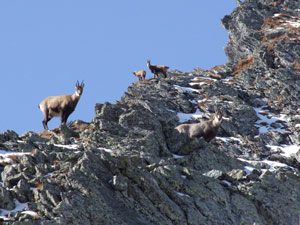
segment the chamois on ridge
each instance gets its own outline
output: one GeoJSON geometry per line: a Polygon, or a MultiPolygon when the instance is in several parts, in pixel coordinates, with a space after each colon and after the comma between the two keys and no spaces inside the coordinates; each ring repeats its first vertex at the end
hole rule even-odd
{"type": "Polygon", "coordinates": [[[133,72],[133,74],[139,78],[139,81],[144,80],[145,80],[146,75],[146,71],[144,70],[140,70],[136,72],[133,72]]]}
{"type": "Polygon", "coordinates": [[[215,114],[214,115],[210,120],[198,123],[190,124],[182,124],[178,126],[174,129],[178,130],[178,132],[187,134],[190,138],[198,138],[202,137],[204,138],[206,142],[210,142],[212,139],[216,137],[219,128],[222,121],[222,117],[223,115],[219,108],[217,109],[215,114]]]}
{"type": "Polygon", "coordinates": [[[47,123],[54,117],[60,117],[61,121],[61,125],[66,123],[69,116],[75,109],[76,106],[83,92],[84,85],[83,80],[80,85],[78,80],[76,83],[76,90],[74,94],[72,95],[66,95],[54,96],[48,97],[41,101],[39,105],[40,110],[43,112],[44,116],[42,123],[45,130],[49,130],[48,129],[47,123]]]}
{"type": "Polygon", "coordinates": [[[163,74],[165,78],[166,76],[167,78],[167,72],[169,68],[168,66],[162,65],[152,65],[150,64],[150,60],[147,60],[147,66],[152,73],[153,73],[155,77],[158,77],[159,74],[163,74]]]}

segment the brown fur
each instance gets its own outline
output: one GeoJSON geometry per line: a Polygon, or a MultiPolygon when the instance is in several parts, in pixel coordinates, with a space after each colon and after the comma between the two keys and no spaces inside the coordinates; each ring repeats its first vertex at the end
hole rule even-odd
{"type": "Polygon", "coordinates": [[[150,64],[150,60],[147,60],[147,65],[149,69],[155,76],[156,77],[158,77],[159,74],[163,74],[165,78],[166,76],[167,78],[167,72],[169,68],[168,66],[162,65],[152,65],[150,64]]]}
{"type": "Polygon", "coordinates": [[[79,82],[77,80],[76,86],[76,90],[74,94],[72,95],[68,95],[54,96],[48,97],[42,101],[39,105],[40,110],[42,111],[44,115],[44,119],[42,122],[43,125],[46,131],[48,128],[47,123],[54,117],[60,117],[61,119],[61,124],[66,124],[66,122],[70,114],[74,111],[77,104],[82,94],[84,86],[84,85],[83,81],[79,86],[79,82]]]}
{"type": "Polygon", "coordinates": [[[144,70],[140,70],[136,72],[133,72],[133,74],[139,78],[139,81],[145,80],[146,75],[146,71],[144,70]]]}
{"type": "Polygon", "coordinates": [[[174,129],[178,130],[178,132],[187,134],[190,138],[198,138],[202,137],[208,142],[212,140],[212,139],[216,137],[218,130],[222,121],[222,113],[218,109],[214,116],[210,120],[199,123],[191,124],[182,124],[178,126],[174,129]]]}

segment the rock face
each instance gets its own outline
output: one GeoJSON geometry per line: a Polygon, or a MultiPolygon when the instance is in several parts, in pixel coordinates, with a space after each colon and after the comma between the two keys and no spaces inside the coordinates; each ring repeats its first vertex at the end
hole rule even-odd
{"type": "Polygon", "coordinates": [[[227,64],[208,70],[197,69],[190,73],[170,71],[167,78],[153,79],[138,82],[130,86],[119,102],[95,104],[95,118],[89,123],[77,121],[52,131],[40,133],[28,132],[20,136],[11,130],[0,134],[0,171],[1,175],[0,198],[0,217],[4,224],[152,224],[298,224],[300,212],[300,163],[299,156],[300,118],[299,114],[300,96],[300,2],[292,0],[279,1],[257,0],[245,0],[232,14],[224,17],[222,23],[229,33],[229,41],[225,50],[229,60],[227,64]],[[207,119],[214,113],[216,107],[222,107],[225,115],[216,138],[209,143],[201,139],[192,139],[174,130],[181,123],[193,123],[207,119]]]}

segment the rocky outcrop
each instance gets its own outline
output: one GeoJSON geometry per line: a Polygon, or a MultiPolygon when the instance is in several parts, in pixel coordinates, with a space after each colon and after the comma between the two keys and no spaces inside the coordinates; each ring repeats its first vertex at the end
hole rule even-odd
{"type": "Polygon", "coordinates": [[[299,95],[299,53],[300,3],[292,1],[245,0],[232,14],[224,17],[222,21],[230,36],[226,51],[229,63],[207,70],[196,69],[192,72],[170,71],[167,78],[151,79],[132,84],[117,103],[95,104],[95,118],[90,122],[76,121],[51,131],[39,133],[28,132],[20,136],[11,130],[0,134],[0,170],[1,174],[0,199],[0,216],[4,224],[274,224],[298,224],[300,208],[299,139],[300,119],[298,115],[299,95]],[[221,105],[225,114],[217,137],[209,143],[201,139],[192,139],[177,132],[174,128],[181,123],[193,123],[197,120],[205,120],[221,105]]]}

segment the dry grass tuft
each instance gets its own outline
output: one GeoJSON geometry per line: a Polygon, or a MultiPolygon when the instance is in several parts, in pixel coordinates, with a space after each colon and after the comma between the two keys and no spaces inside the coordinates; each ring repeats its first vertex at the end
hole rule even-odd
{"type": "Polygon", "coordinates": [[[241,60],[238,62],[233,70],[232,74],[235,75],[241,72],[242,71],[243,71],[249,67],[253,64],[254,64],[254,56],[250,56],[250,57],[245,58],[241,60]]]}
{"type": "Polygon", "coordinates": [[[300,65],[298,64],[296,59],[294,59],[293,63],[293,67],[295,71],[299,74],[300,74],[300,65]]]}
{"type": "Polygon", "coordinates": [[[37,189],[38,190],[42,190],[43,188],[43,183],[38,181],[35,181],[34,184],[37,189]]]}
{"type": "Polygon", "coordinates": [[[268,42],[267,48],[268,50],[272,49],[275,45],[275,44],[281,40],[283,40],[286,42],[290,40],[299,41],[300,41],[299,37],[300,35],[300,27],[297,27],[291,23],[299,22],[300,21],[300,17],[293,17],[289,15],[285,14],[280,14],[275,16],[271,16],[266,19],[262,26],[262,30],[258,31],[263,33],[264,35],[263,39],[260,42],[265,43],[269,41],[268,39],[267,30],[270,29],[274,30],[280,28],[285,28],[284,33],[274,38],[268,38],[271,39],[269,44],[268,42]]]}
{"type": "Polygon", "coordinates": [[[42,138],[49,139],[50,139],[52,135],[51,132],[45,130],[45,131],[40,132],[39,134],[42,138]]]}
{"type": "Polygon", "coordinates": [[[202,101],[197,103],[198,108],[201,109],[201,107],[203,107],[206,103],[210,101],[209,98],[208,94],[207,96],[206,94],[205,97],[202,101]]]}

